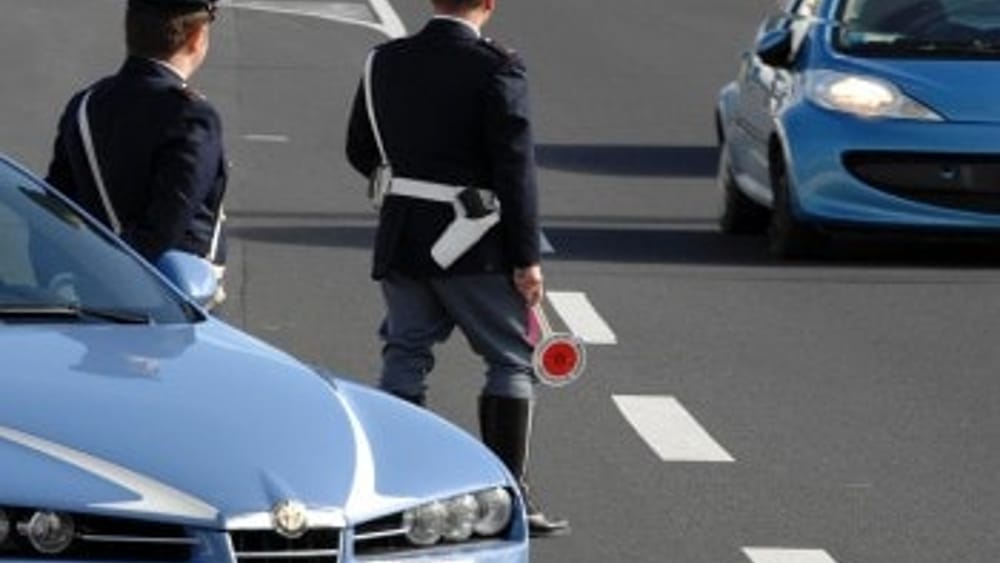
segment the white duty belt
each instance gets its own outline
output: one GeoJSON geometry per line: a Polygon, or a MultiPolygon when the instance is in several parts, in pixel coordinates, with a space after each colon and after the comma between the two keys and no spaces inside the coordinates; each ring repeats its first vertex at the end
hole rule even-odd
{"type": "Polygon", "coordinates": [[[379,207],[386,196],[408,197],[428,201],[451,204],[454,210],[455,217],[431,247],[431,256],[441,268],[447,269],[481,239],[500,219],[500,205],[494,193],[486,190],[393,176],[376,118],[373,100],[372,71],[375,54],[374,49],[368,56],[365,66],[364,85],[367,111],[373,135],[382,161],[373,173],[368,194],[374,206],[379,207]]]}

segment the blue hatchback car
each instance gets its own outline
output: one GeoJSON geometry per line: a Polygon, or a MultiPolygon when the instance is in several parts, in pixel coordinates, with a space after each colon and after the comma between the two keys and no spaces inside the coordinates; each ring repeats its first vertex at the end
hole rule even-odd
{"type": "Polygon", "coordinates": [[[529,560],[524,511],[516,484],[501,462],[475,438],[426,410],[304,364],[205,313],[197,300],[209,300],[215,291],[212,267],[189,255],[169,252],[154,269],[104,228],[22,168],[0,156],[0,561],[281,563],[437,561],[523,563],[529,560]]]}
{"type": "Polygon", "coordinates": [[[995,93],[1000,90],[1000,3],[996,0],[791,0],[764,21],[752,49],[745,53],[736,79],[719,92],[716,115],[720,150],[718,181],[723,193],[720,226],[727,233],[767,233],[772,254],[785,258],[803,257],[820,248],[829,232],[838,229],[917,230],[935,233],[1000,234],[1000,106],[995,93]]]}

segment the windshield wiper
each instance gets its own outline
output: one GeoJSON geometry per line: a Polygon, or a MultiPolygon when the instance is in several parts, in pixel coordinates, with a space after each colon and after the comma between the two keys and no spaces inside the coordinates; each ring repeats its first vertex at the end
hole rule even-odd
{"type": "Polygon", "coordinates": [[[74,319],[78,320],[93,319],[120,324],[151,324],[151,319],[149,315],[137,312],[87,307],[74,304],[0,304],[0,320],[21,319],[74,319]]]}

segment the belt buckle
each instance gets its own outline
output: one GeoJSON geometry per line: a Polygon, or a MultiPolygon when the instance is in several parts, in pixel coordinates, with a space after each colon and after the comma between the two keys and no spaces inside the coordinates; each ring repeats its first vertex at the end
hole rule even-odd
{"type": "Polygon", "coordinates": [[[479,219],[489,215],[496,211],[496,204],[491,192],[487,192],[476,188],[466,188],[457,194],[457,200],[463,208],[467,219],[479,219]]]}

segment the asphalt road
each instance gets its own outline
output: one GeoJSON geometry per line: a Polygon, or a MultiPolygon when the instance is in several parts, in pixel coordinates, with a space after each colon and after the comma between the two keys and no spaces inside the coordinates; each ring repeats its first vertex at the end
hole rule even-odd
{"type": "MultiPolygon", "coordinates": [[[[534,486],[548,510],[571,517],[574,535],[533,544],[534,562],[814,563],[925,563],[994,561],[1000,553],[999,412],[997,260],[984,245],[845,240],[823,261],[790,265],[770,261],[762,240],[722,237],[713,226],[719,195],[714,184],[713,97],[730,77],[769,0],[677,0],[666,2],[575,0],[568,2],[505,2],[487,32],[523,53],[532,77],[546,236],[554,249],[546,263],[549,289],[583,292],[616,336],[617,344],[590,347],[587,376],[572,387],[543,391],[532,464],[534,486]],[[670,460],[647,441],[680,434],[681,425],[639,430],[625,413],[637,397],[677,406],[730,458],[726,461],[670,460]]],[[[374,382],[378,353],[374,333],[382,307],[368,274],[374,216],[343,156],[345,119],[365,53],[385,36],[369,27],[327,20],[227,9],[217,27],[210,62],[194,82],[222,111],[234,173],[228,206],[233,233],[230,320],[261,338],[362,381],[374,382]]],[[[70,94],[91,79],[115,70],[121,59],[121,0],[0,0],[0,150],[44,174],[58,112],[70,94]]],[[[459,336],[441,349],[430,406],[473,431],[475,398],[480,380],[478,364],[459,336]]],[[[427,14],[424,1],[394,6],[407,30],[418,30],[427,14]]],[[[366,3],[338,11],[365,20],[366,3]]]]}

